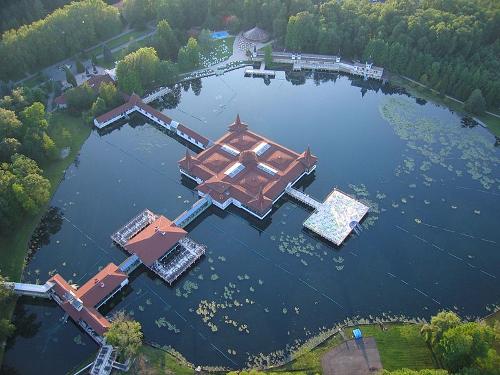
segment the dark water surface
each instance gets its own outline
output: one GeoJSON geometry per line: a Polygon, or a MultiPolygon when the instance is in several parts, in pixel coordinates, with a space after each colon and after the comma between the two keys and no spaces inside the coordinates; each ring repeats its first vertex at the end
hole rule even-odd
{"type": "MultiPolygon", "coordinates": [[[[360,237],[351,236],[341,248],[335,248],[306,234],[301,225],[310,212],[285,198],[279,201],[270,220],[258,224],[235,209],[224,213],[214,208],[188,228],[193,239],[208,246],[208,254],[171,288],[141,268],[133,273],[130,286],[105,306],[103,313],[124,310],[141,322],[146,339],[175,348],[195,364],[241,367],[253,356],[288,348],[351,317],[374,318],[384,315],[426,318],[441,309],[453,309],[463,316],[485,316],[500,299],[500,154],[493,136],[480,126],[472,127],[450,111],[369,82],[331,76],[273,80],[268,86],[260,79],[244,78],[241,69],[222,76],[206,78],[179,92],[179,105],[164,112],[214,140],[223,134],[238,112],[251,129],[301,153],[309,145],[320,161],[314,176],[302,182],[306,192],[322,201],[335,186],[368,202],[373,207],[360,237]]],[[[144,207],[173,219],[197,198],[178,171],[177,162],[183,155],[186,147],[153,126],[139,119],[135,127],[127,124],[103,136],[94,131],[83,146],[77,162],[69,168],[52,201],[54,206],[36,252],[25,269],[24,280],[43,282],[55,272],[80,285],[110,261],[120,263],[127,255],[111,243],[110,234],[144,207]]],[[[6,350],[4,369],[19,374],[63,373],[90,359],[98,347],[71,321],[62,323],[63,311],[52,302],[21,298],[15,316],[20,328],[6,350]]]]}

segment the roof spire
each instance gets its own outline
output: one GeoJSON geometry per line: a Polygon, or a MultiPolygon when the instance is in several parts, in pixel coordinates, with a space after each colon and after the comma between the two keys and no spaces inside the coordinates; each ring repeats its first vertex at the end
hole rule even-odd
{"type": "Polygon", "coordinates": [[[229,131],[234,132],[242,132],[246,131],[248,127],[245,123],[241,122],[241,120],[239,115],[238,113],[235,122],[229,126],[229,131]]]}
{"type": "Polygon", "coordinates": [[[189,171],[191,168],[192,164],[192,160],[191,155],[188,148],[186,148],[186,152],[185,157],[187,170],[189,171]]]}

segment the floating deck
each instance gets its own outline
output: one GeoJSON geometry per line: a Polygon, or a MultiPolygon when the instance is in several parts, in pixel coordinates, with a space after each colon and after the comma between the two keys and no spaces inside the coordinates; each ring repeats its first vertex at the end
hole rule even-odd
{"type": "Polygon", "coordinates": [[[306,228],[338,246],[343,242],[353,229],[357,227],[364,216],[368,213],[369,207],[360,202],[339,190],[335,189],[315,211],[303,224],[306,228]]]}
{"type": "MultiPolygon", "coordinates": [[[[173,259],[165,261],[161,259],[155,262],[151,267],[153,271],[170,285],[185,271],[205,253],[206,247],[197,243],[188,237],[185,237],[178,241],[179,251],[173,259]]],[[[168,257],[163,258],[168,260],[168,257]]]]}

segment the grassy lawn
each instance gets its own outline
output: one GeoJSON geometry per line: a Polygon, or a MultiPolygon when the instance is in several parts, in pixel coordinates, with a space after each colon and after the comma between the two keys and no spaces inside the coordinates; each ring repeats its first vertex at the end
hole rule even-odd
{"type": "Polygon", "coordinates": [[[342,342],[340,335],[336,334],[328,339],[318,346],[312,350],[300,355],[295,359],[291,362],[284,366],[272,369],[273,372],[288,372],[303,371],[307,373],[322,373],[321,364],[321,357],[328,351],[342,342]]]}
{"type": "Polygon", "coordinates": [[[375,337],[384,369],[392,371],[397,369],[406,368],[418,370],[428,368],[435,368],[436,366],[431,352],[420,333],[421,326],[417,324],[395,324],[391,325],[386,325],[387,330],[383,332],[378,325],[370,325],[360,327],[364,336],[371,336],[375,337]]]}
{"type": "MultiPolygon", "coordinates": [[[[134,40],[139,37],[149,32],[151,30],[136,31],[138,30],[133,30],[129,32],[106,43],[109,48],[112,49],[129,42],[134,40]]],[[[89,57],[94,54],[99,55],[103,53],[103,46],[99,45],[86,52],[89,57]]]]}
{"type": "MultiPolygon", "coordinates": [[[[64,159],[56,160],[41,166],[44,171],[44,176],[50,180],[51,184],[51,195],[55,192],[67,168],[75,159],[83,143],[88,137],[91,131],[91,127],[83,123],[82,119],[68,115],[64,112],[57,112],[52,115],[49,127],[49,134],[53,139],[59,148],[70,147],[70,154],[64,159]]],[[[36,216],[31,216],[23,218],[15,230],[8,235],[0,236],[0,257],[1,273],[13,281],[19,281],[24,267],[24,260],[27,254],[27,246],[33,232],[46,210],[44,207],[36,216]]],[[[0,307],[0,316],[11,317],[15,304],[15,300],[11,303],[0,307]]],[[[0,364],[2,363],[3,351],[3,345],[0,349],[0,364]]]]}
{"type": "MultiPolygon", "coordinates": [[[[462,104],[444,97],[440,96],[428,89],[413,83],[401,77],[394,75],[390,80],[393,84],[404,87],[408,90],[411,94],[447,107],[452,110],[463,115],[467,115],[462,106],[462,104]]],[[[500,136],[500,118],[487,114],[485,114],[480,116],[472,115],[487,125],[491,132],[497,136],[500,136]]]]}
{"type": "Polygon", "coordinates": [[[132,367],[129,372],[129,374],[143,374],[154,375],[167,374],[190,375],[195,373],[194,369],[193,369],[167,352],[160,349],[157,349],[147,345],[143,345],[132,367]]]}

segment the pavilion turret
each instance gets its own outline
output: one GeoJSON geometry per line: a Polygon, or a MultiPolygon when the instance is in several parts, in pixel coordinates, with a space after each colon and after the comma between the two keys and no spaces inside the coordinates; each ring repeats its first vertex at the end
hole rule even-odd
{"type": "Polygon", "coordinates": [[[238,114],[234,123],[229,126],[229,131],[232,132],[241,133],[247,131],[248,127],[248,125],[242,122],[241,122],[239,114],[238,114]]]}
{"type": "Polygon", "coordinates": [[[308,146],[305,152],[303,152],[299,158],[299,159],[308,170],[314,166],[315,164],[316,166],[317,158],[317,157],[312,155],[311,150],[310,152],[310,147],[308,146]]]}

